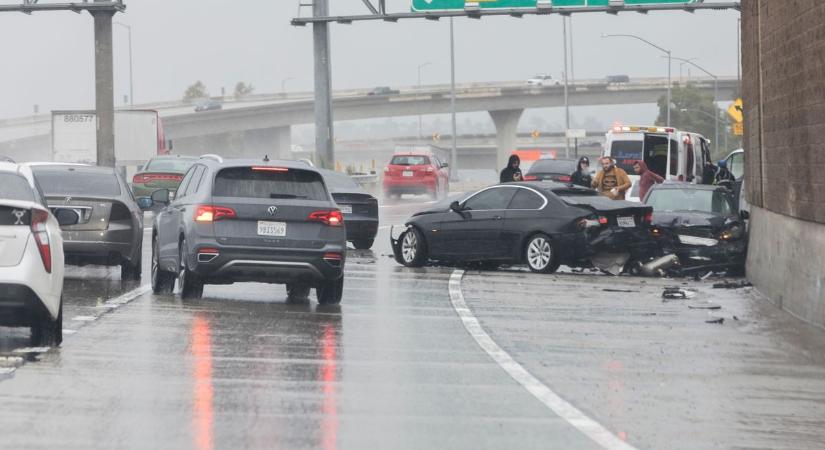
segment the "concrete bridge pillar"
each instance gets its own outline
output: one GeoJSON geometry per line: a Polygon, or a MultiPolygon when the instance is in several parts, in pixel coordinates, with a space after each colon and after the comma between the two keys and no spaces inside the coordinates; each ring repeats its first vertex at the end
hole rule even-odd
{"type": "Polygon", "coordinates": [[[520,118],[525,110],[519,109],[515,110],[506,110],[488,111],[495,125],[497,134],[497,170],[503,169],[507,164],[509,157],[516,148],[517,140],[517,129],[520,118]]]}
{"type": "Polygon", "coordinates": [[[243,144],[238,156],[242,157],[257,158],[263,158],[266,154],[271,159],[291,159],[291,127],[285,126],[283,127],[278,127],[248,130],[243,132],[243,144]]]}

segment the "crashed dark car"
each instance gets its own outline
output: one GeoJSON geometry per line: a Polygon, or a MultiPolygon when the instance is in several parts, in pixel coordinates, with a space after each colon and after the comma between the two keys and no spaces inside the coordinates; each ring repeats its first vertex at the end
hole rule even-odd
{"type": "Polygon", "coordinates": [[[666,183],[653,186],[645,199],[645,204],[654,208],[653,232],[667,253],[672,253],[678,256],[683,272],[723,269],[741,271],[745,265],[747,250],[747,240],[745,222],[747,213],[738,213],[735,208],[734,194],[727,188],[719,186],[697,185],[682,183],[666,183]]]}
{"type": "Polygon", "coordinates": [[[343,173],[319,169],[324,178],[333,198],[343,214],[346,229],[347,239],[357,249],[362,250],[371,248],[379,228],[379,211],[377,199],[368,193],[349,176],[343,173]]]}
{"type": "Polygon", "coordinates": [[[447,204],[441,203],[430,209],[417,213],[407,221],[405,230],[396,237],[391,236],[395,259],[401,264],[410,267],[418,267],[432,261],[448,263],[481,263],[488,266],[503,264],[526,264],[532,272],[553,273],[562,265],[573,267],[614,267],[618,273],[631,262],[648,260],[659,251],[649,227],[653,208],[635,203],[610,200],[597,194],[594,190],[551,182],[521,182],[495,185],[473,193],[461,200],[447,204]]]}

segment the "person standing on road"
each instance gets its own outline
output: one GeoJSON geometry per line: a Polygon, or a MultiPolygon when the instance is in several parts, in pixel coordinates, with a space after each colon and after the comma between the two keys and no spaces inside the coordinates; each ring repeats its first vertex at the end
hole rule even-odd
{"type": "Polygon", "coordinates": [[[500,174],[500,182],[502,183],[523,181],[523,176],[521,171],[519,167],[520,165],[520,158],[516,155],[511,155],[509,159],[507,167],[502,170],[500,174]]]}
{"type": "Polygon", "coordinates": [[[592,184],[592,178],[589,166],[590,162],[588,157],[584,156],[579,161],[577,166],[577,170],[571,174],[571,180],[572,184],[585,187],[590,188],[592,184]]]}
{"type": "Polygon", "coordinates": [[[592,182],[591,186],[597,190],[601,194],[613,200],[624,200],[627,191],[632,185],[627,173],[622,169],[616,166],[614,161],[608,157],[603,157],[601,160],[603,170],[596,175],[592,182]]]}
{"type": "Polygon", "coordinates": [[[725,187],[729,189],[733,189],[733,185],[735,178],[732,173],[728,170],[727,165],[727,161],[723,160],[719,160],[717,167],[717,170],[715,176],[714,184],[725,187]]]}
{"type": "Polygon", "coordinates": [[[655,184],[660,184],[664,182],[663,178],[649,169],[644,161],[637,161],[633,167],[636,174],[640,176],[639,185],[639,199],[643,202],[650,188],[655,184]]]}

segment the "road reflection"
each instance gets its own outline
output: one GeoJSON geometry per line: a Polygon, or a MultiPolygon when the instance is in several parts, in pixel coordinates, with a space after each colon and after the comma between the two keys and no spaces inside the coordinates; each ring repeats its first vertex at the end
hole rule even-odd
{"type": "Polygon", "coordinates": [[[321,340],[321,351],[322,363],[319,372],[323,395],[321,433],[321,447],[325,450],[337,450],[337,436],[339,424],[338,420],[336,382],[337,384],[337,346],[338,340],[336,328],[328,323],[323,326],[323,334],[321,340]]]}
{"type": "Polygon", "coordinates": [[[193,414],[192,423],[195,449],[200,450],[213,450],[213,395],[212,372],[212,353],[210,325],[208,320],[200,316],[194,316],[191,331],[191,354],[194,360],[193,369],[194,386],[193,399],[193,414]]]}

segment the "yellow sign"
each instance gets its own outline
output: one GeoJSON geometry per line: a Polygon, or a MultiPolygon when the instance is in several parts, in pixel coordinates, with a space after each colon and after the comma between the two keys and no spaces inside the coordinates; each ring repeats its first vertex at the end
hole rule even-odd
{"type": "Polygon", "coordinates": [[[441,135],[438,133],[433,133],[432,136],[432,140],[435,142],[439,142],[441,138],[441,135]]]}
{"type": "Polygon", "coordinates": [[[531,135],[533,139],[538,139],[541,135],[541,133],[539,131],[535,130],[533,131],[532,131],[531,135]]]}
{"type": "Polygon", "coordinates": [[[733,131],[734,135],[739,136],[743,136],[744,132],[744,128],[743,123],[739,122],[740,123],[735,123],[733,126],[733,131]]]}
{"type": "Polygon", "coordinates": [[[727,110],[728,115],[737,123],[741,124],[743,121],[743,102],[741,98],[738,98],[727,110]]]}

